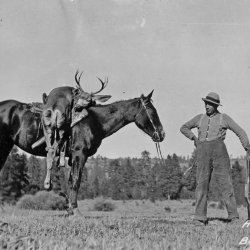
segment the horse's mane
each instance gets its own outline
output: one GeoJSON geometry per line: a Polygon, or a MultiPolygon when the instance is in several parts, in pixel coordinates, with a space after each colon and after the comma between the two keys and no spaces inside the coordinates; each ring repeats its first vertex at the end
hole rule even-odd
{"type": "Polygon", "coordinates": [[[136,101],[140,98],[138,97],[136,98],[128,99],[124,100],[120,100],[107,104],[97,104],[92,107],[105,107],[113,105],[119,104],[123,102],[132,101],[130,102],[136,101]]]}

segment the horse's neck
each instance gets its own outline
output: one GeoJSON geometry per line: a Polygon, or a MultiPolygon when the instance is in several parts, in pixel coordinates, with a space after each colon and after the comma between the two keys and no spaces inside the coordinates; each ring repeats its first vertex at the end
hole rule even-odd
{"type": "Polygon", "coordinates": [[[119,129],[132,122],[134,122],[136,114],[138,113],[138,99],[132,99],[130,100],[117,102],[107,105],[101,107],[101,117],[100,122],[102,125],[103,130],[104,134],[105,137],[109,136],[119,130],[119,129]]]}

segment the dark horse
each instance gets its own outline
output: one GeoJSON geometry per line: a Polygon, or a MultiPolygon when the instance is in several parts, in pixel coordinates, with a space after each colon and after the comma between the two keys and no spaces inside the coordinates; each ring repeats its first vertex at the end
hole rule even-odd
{"type": "MultiPolygon", "coordinates": [[[[95,154],[103,139],[111,135],[127,124],[133,122],[156,142],[160,142],[164,140],[165,134],[156,110],[151,101],[152,92],[147,96],[140,95],[142,97],[112,103],[107,105],[97,105],[89,108],[89,115],[74,126],[71,130],[69,149],[66,155],[72,158],[72,164],[69,179],[69,212],[73,214],[77,206],[77,196],[81,179],[82,171],[89,156],[95,154]]],[[[22,103],[14,100],[0,101],[0,170],[1,170],[11,150],[14,145],[31,154],[38,156],[46,156],[45,143],[33,149],[32,144],[44,136],[41,124],[41,112],[35,112],[31,104],[22,103]]]]}

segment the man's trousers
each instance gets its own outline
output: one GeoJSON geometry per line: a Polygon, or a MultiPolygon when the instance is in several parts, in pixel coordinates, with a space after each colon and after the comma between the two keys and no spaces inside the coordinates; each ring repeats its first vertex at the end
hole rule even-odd
{"type": "Polygon", "coordinates": [[[196,204],[195,215],[194,219],[199,220],[207,220],[207,203],[209,184],[211,178],[212,172],[220,192],[226,207],[228,214],[228,219],[239,218],[239,215],[237,211],[237,207],[232,184],[230,162],[229,156],[225,145],[222,140],[214,140],[212,141],[207,141],[198,143],[197,148],[197,165],[196,180],[197,184],[196,189],[196,204]]]}

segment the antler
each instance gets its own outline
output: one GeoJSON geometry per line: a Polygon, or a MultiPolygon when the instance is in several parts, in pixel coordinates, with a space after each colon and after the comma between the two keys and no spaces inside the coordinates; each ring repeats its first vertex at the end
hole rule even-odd
{"type": "Polygon", "coordinates": [[[81,86],[80,83],[80,79],[83,73],[83,70],[81,73],[79,77],[77,78],[79,71],[80,70],[77,70],[75,76],[75,80],[77,84],[81,91],[84,91],[81,86]]]}
{"type": "Polygon", "coordinates": [[[96,94],[100,92],[107,86],[108,82],[108,78],[106,77],[105,76],[105,81],[104,82],[98,77],[97,77],[101,83],[102,85],[101,89],[95,92],[92,92],[92,94],[96,94]]]}

